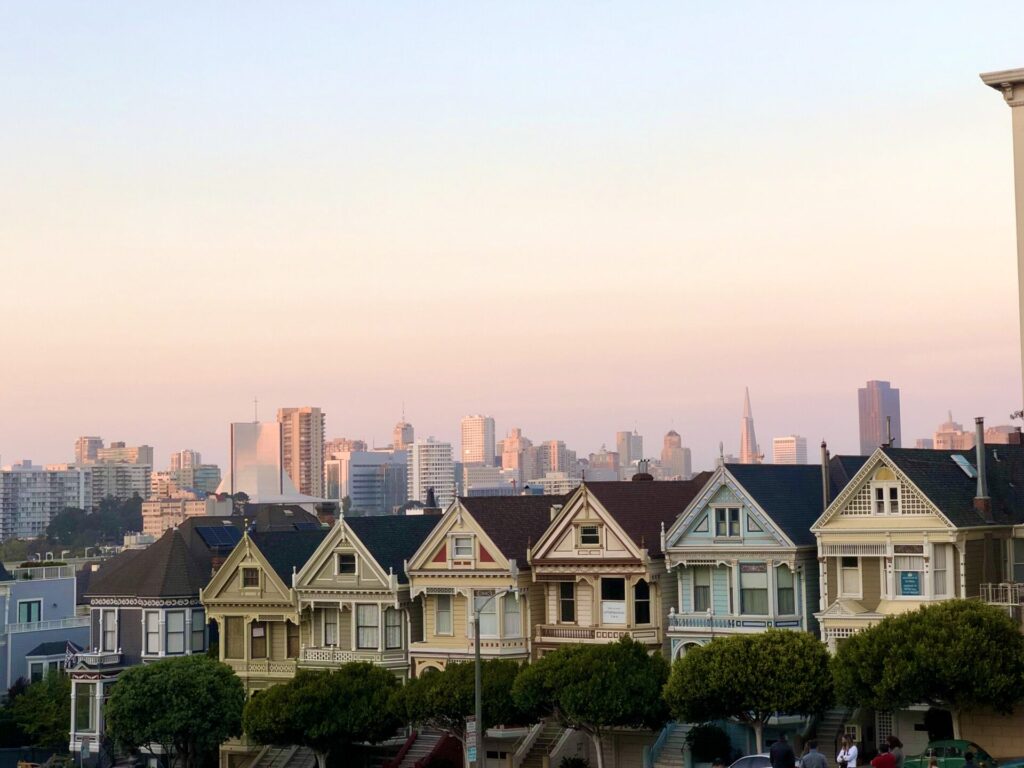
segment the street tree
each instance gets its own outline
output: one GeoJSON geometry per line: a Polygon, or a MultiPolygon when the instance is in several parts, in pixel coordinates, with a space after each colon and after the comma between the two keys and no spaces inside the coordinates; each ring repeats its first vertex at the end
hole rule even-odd
{"type": "Polygon", "coordinates": [[[57,672],[50,672],[41,680],[29,685],[10,702],[11,718],[18,728],[29,740],[31,746],[58,751],[65,751],[69,742],[70,707],[71,684],[67,675],[57,672]]]}
{"type": "MultiPolygon", "coordinates": [[[[397,694],[393,704],[396,714],[405,722],[418,726],[425,726],[444,731],[465,745],[466,740],[465,727],[466,718],[474,715],[475,691],[475,665],[471,663],[449,664],[442,670],[428,670],[406,683],[397,694]]],[[[481,662],[482,717],[486,728],[499,725],[512,726],[526,725],[534,721],[532,713],[521,709],[512,698],[513,684],[522,669],[519,663],[506,659],[492,659],[481,662]]]]}
{"type": "Polygon", "coordinates": [[[681,721],[699,723],[720,719],[733,718],[752,727],[755,733],[758,753],[763,751],[763,730],[765,722],[775,714],[808,715],[824,711],[833,704],[833,688],[828,653],[824,645],[810,633],[783,630],[769,630],[762,633],[718,638],[704,646],[691,649],[674,663],[664,695],[673,716],[681,721]]]}
{"type": "Polygon", "coordinates": [[[1000,609],[977,601],[950,600],[884,619],[879,623],[842,641],[833,660],[833,670],[837,697],[841,703],[889,712],[914,704],[929,704],[952,709],[955,718],[962,711],[989,707],[1001,713],[1008,713],[1024,699],[1024,638],[1011,618],[1000,609]]]}
{"type": "Polygon", "coordinates": [[[105,710],[108,734],[117,744],[130,751],[151,750],[155,745],[172,755],[179,765],[189,768],[201,765],[226,739],[241,735],[241,718],[246,695],[241,681],[228,666],[202,654],[168,659],[134,667],[123,673],[113,688],[105,710]]]}
{"type": "Polygon", "coordinates": [[[547,654],[521,672],[513,687],[513,698],[521,710],[555,718],[561,725],[587,734],[594,744],[598,768],[603,768],[603,738],[609,728],[624,727],[658,729],[668,720],[668,713],[661,694],[668,675],[668,665],[660,654],[650,654],[644,645],[626,637],[610,644],[568,646],[547,654]]]}
{"type": "Polygon", "coordinates": [[[301,671],[288,683],[276,685],[253,696],[246,705],[243,716],[243,729],[254,742],[279,746],[298,745],[310,748],[315,754],[318,768],[325,768],[330,755],[343,753],[355,743],[377,743],[392,736],[401,723],[391,709],[391,698],[399,687],[398,679],[390,671],[366,662],[354,662],[342,665],[337,671],[301,671]]]}

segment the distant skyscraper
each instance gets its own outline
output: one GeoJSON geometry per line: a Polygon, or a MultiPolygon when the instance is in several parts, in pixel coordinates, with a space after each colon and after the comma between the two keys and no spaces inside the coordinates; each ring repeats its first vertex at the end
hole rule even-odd
{"type": "Polygon", "coordinates": [[[397,451],[402,450],[406,450],[414,441],[414,430],[413,425],[405,421],[403,414],[403,419],[395,425],[393,432],[392,448],[397,451]]]}
{"type": "Polygon", "coordinates": [[[644,458],[643,445],[643,437],[634,430],[630,437],[630,463],[638,461],[644,458]]]}
{"type": "Polygon", "coordinates": [[[466,465],[472,465],[493,466],[495,458],[495,423],[493,417],[478,415],[464,417],[461,422],[461,464],[466,465]]]}
{"type": "Polygon", "coordinates": [[[454,499],[455,478],[451,444],[437,441],[432,437],[424,441],[420,440],[407,447],[408,463],[407,485],[409,499],[426,503],[428,491],[433,490],[436,501],[442,508],[447,507],[454,499]]]}
{"type": "Polygon", "coordinates": [[[740,464],[760,464],[762,457],[759,451],[755,433],[748,388],[745,388],[743,415],[741,422],[740,453],[740,464]]]}
{"type": "Polygon", "coordinates": [[[687,479],[692,475],[691,453],[689,448],[682,446],[681,437],[675,430],[671,430],[665,435],[661,457],[661,474],[666,479],[687,479]]]}
{"type": "Polygon", "coordinates": [[[170,470],[172,471],[185,469],[197,466],[201,464],[201,454],[193,450],[187,449],[171,454],[170,460],[170,470]]]}
{"type": "Polygon", "coordinates": [[[324,415],[319,407],[305,407],[278,408],[277,420],[281,425],[282,462],[285,470],[300,493],[319,498],[323,498],[324,436],[325,432],[324,415]]]}
{"type": "Polygon", "coordinates": [[[96,461],[97,455],[97,451],[103,447],[103,441],[101,437],[93,436],[82,436],[77,439],[75,443],[75,464],[86,464],[96,461]]]}
{"type": "Polygon", "coordinates": [[[244,492],[253,503],[263,503],[287,500],[296,500],[298,493],[291,479],[284,470],[282,463],[282,425],[278,422],[265,423],[257,422],[242,422],[230,424],[230,462],[227,474],[218,488],[218,492],[234,494],[244,492]]]}
{"type": "Polygon", "coordinates": [[[901,447],[900,408],[899,389],[893,389],[888,381],[870,380],[864,388],[858,388],[860,440],[860,454],[867,456],[880,446],[886,443],[888,438],[887,425],[887,416],[891,426],[892,443],[894,447],[901,447]]]}
{"type": "Polygon", "coordinates": [[[515,479],[517,485],[520,489],[525,482],[533,478],[536,473],[536,463],[535,454],[531,452],[532,442],[524,436],[520,428],[512,428],[502,443],[502,468],[516,471],[515,479]]]}
{"type": "Polygon", "coordinates": [[[920,449],[934,449],[934,440],[930,438],[920,438],[915,441],[915,448],[920,449]]]}
{"type": "Polygon", "coordinates": [[[632,431],[617,431],[615,437],[616,451],[618,454],[621,466],[626,467],[630,464],[633,458],[632,453],[632,431]]]}
{"type": "Polygon", "coordinates": [[[107,447],[98,448],[96,452],[96,462],[131,464],[144,464],[153,465],[153,448],[147,445],[135,446],[128,446],[123,442],[113,442],[107,447]]]}
{"type": "Polygon", "coordinates": [[[807,442],[805,437],[792,435],[773,438],[773,464],[807,464],[807,442]]]}
{"type": "Polygon", "coordinates": [[[368,447],[366,441],[359,439],[339,438],[335,438],[325,442],[324,451],[325,461],[334,457],[335,454],[342,452],[363,451],[367,451],[368,447]]]}

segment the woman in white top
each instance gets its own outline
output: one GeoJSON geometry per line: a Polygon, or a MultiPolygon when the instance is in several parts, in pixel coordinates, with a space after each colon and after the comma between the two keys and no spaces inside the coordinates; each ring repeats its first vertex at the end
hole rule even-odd
{"type": "Polygon", "coordinates": [[[838,768],[856,768],[858,752],[857,746],[853,743],[849,736],[844,736],[841,743],[841,748],[839,753],[836,758],[838,768]]]}

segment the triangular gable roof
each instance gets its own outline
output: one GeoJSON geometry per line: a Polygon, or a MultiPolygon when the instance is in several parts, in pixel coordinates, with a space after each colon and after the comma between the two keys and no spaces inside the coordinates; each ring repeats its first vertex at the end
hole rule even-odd
{"type": "Polygon", "coordinates": [[[686,481],[609,481],[584,483],[587,491],[591,493],[637,547],[647,549],[649,557],[659,558],[664,556],[661,546],[661,531],[672,524],[703,488],[712,473],[705,471],[686,481]]]}
{"type": "Polygon", "coordinates": [[[434,529],[440,520],[438,516],[418,515],[408,515],[392,516],[383,516],[346,517],[335,526],[345,525],[364,547],[378,565],[385,576],[391,571],[397,578],[399,583],[408,583],[408,578],[404,570],[404,562],[411,558],[434,529]]]}
{"type": "Polygon", "coordinates": [[[559,495],[524,495],[507,497],[460,497],[458,501],[484,531],[506,559],[515,559],[520,570],[528,570],[527,549],[541,538],[551,523],[551,507],[566,503],[567,497],[559,495]]]}
{"type": "Polygon", "coordinates": [[[121,553],[102,565],[90,580],[87,596],[92,597],[136,596],[149,598],[170,597],[198,597],[200,590],[210,581],[211,565],[209,555],[188,546],[182,533],[176,529],[170,529],[156,542],[143,550],[129,550],[121,553]]]}

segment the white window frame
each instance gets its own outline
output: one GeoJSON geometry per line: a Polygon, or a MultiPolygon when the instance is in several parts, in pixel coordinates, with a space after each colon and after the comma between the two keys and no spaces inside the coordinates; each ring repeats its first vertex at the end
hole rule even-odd
{"type": "Polygon", "coordinates": [[[949,544],[941,543],[934,543],[932,549],[931,571],[932,581],[932,596],[938,598],[947,598],[953,596],[952,572],[951,565],[953,547],[949,544]],[[937,577],[941,573],[943,577],[943,589],[941,593],[937,588],[938,582],[937,577]],[[943,561],[940,568],[940,560],[943,561]]]}
{"type": "Polygon", "coordinates": [[[37,623],[43,621],[43,600],[40,598],[33,598],[29,599],[17,600],[18,622],[16,623],[37,623]],[[21,609],[22,605],[34,604],[32,603],[38,604],[39,609],[38,612],[39,617],[37,622],[23,622],[21,619],[21,609]]]}
{"type": "Polygon", "coordinates": [[[335,576],[353,576],[358,577],[359,573],[359,559],[354,552],[335,552],[335,576]],[[342,572],[341,567],[341,556],[351,557],[353,561],[353,571],[346,573],[342,572]]]}
{"type": "Polygon", "coordinates": [[[402,614],[398,609],[392,608],[387,608],[384,612],[384,644],[385,650],[396,650],[403,648],[403,639],[402,614]],[[393,642],[393,635],[397,629],[397,643],[393,642]]]}
{"type": "Polygon", "coordinates": [[[143,613],[143,641],[144,655],[151,656],[156,656],[161,655],[162,647],[162,639],[160,630],[161,620],[161,611],[157,610],[145,610],[143,613]],[[155,618],[156,622],[155,628],[151,630],[148,625],[150,617],[155,618]],[[155,647],[151,647],[150,642],[151,635],[155,635],[156,642],[155,647]]]}
{"type": "Polygon", "coordinates": [[[580,524],[577,528],[577,544],[579,548],[600,548],[602,544],[602,526],[597,523],[580,524]],[[597,542],[585,542],[583,538],[584,536],[583,529],[592,529],[597,538],[597,542]]]}
{"type": "Polygon", "coordinates": [[[244,591],[255,591],[260,589],[262,585],[262,569],[254,565],[244,565],[240,567],[239,579],[240,577],[240,588],[244,591]],[[245,575],[247,571],[255,571],[257,575],[257,582],[255,586],[245,584],[245,575]]]}
{"type": "Polygon", "coordinates": [[[502,624],[501,629],[502,637],[509,638],[520,638],[523,636],[522,629],[522,602],[517,594],[507,593],[501,597],[502,607],[502,624]],[[510,619],[514,619],[517,626],[510,628],[510,619]],[[515,605],[514,610],[509,610],[509,605],[515,605]]]}
{"type": "Polygon", "coordinates": [[[838,593],[841,598],[857,599],[861,599],[863,595],[863,585],[862,558],[856,557],[843,556],[838,559],[838,577],[839,581],[838,588],[838,593]],[[848,559],[855,559],[857,563],[856,569],[857,577],[857,592],[844,591],[845,584],[844,573],[845,568],[843,562],[848,559]]]}
{"type": "Polygon", "coordinates": [[[105,608],[100,610],[100,650],[104,652],[116,652],[118,644],[118,613],[117,609],[109,609],[105,608]],[[112,616],[112,626],[109,630],[113,636],[109,647],[108,648],[107,637],[108,628],[106,624],[106,620],[108,616],[112,616]]]}
{"type": "Polygon", "coordinates": [[[715,518],[714,538],[719,539],[742,540],[742,508],[735,506],[723,506],[719,507],[713,507],[715,518]],[[724,517],[723,521],[725,525],[725,533],[719,533],[719,518],[720,514],[724,517]],[[735,533],[733,533],[733,527],[732,512],[736,512],[735,525],[735,533]]]}
{"type": "Polygon", "coordinates": [[[925,582],[926,562],[924,554],[894,554],[892,560],[893,586],[893,598],[897,600],[920,601],[926,598],[925,582]],[[900,593],[901,583],[900,573],[918,573],[919,595],[904,595],[900,593]],[[898,563],[902,561],[915,560],[920,567],[916,569],[900,568],[898,563]]]}
{"type": "Polygon", "coordinates": [[[355,626],[356,639],[355,648],[361,650],[379,650],[381,638],[381,612],[379,604],[356,604],[353,619],[355,626]],[[362,622],[360,614],[372,610],[374,614],[374,623],[362,622]],[[361,634],[361,630],[372,631],[374,639],[372,643],[368,641],[364,644],[361,634]]]}
{"type": "Polygon", "coordinates": [[[790,616],[799,615],[800,609],[797,598],[797,575],[795,569],[786,563],[781,563],[775,567],[774,574],[774,583],[776,614],[780,616],[790,616]],[[781,605],[780,592],[782,588],[778,575],[784,567],[790,575],[791,583],[790,588],[792,592],[793,600],[793,611],[789,613],[783,613],[781,605]]]}
{"type": "Polygon", "coordinates": [[[871,512],[873,516],[894,515],[901,515],[902,501],[900,483],[896,481],[882,481],[871,483],[871,512]],[[879,501],[877,498],[878,491],[882,491],[881,512],[878,507],[879,501]],[[895,511],[893,511],[893,501],[895,501],[895,511]]]}
{"type": "Polygon", "coordinates": [[[451,549],[453,560],[475,560],[474,536],[470,534],[458,534],[452,536],[451,549]],[[468,541],[469,554],[460,554],[459,549],[460,541],[468,541]]]}
{"type": "Polygon", "coordinates": [[[478,592],[474,591],[473,595],[472,610],[472,614],[470,618],[470,634],[472,637],[472,622],[476,615],[476,611],[478,600],[483,608],[480,613],[480,638],[496,638],[500,636],[500,629],[498,621],[498,600],[494,598],[492,591],[484,591],[478,592]],[[493,631],[487,631],[491,628],[485,628],[484,623],[485,619],[490,620],[488,617],[493,617],[493,631]]]}
{"type": "Polygon", "coordinates": [[[186,619],[186,610],[168,610],[165,615],[164,634],[164,646],[166,655],[171,656],[185,655],[188,651],[187,641],[190,628],[190,624],[186,619]],[[171,616],[181,616],[182,628],[180,632],[176,631],[172,632],[171,625],[171,616]],[[172,650],[171,641],[171,634],[177,635],[181,634],[181,650],[172,650]]]}
{"type": "Polygon", "coordinates": [[[771,616],[773,604],[772,593],[772,586],[769,579],[769,569],[767,562],[740,562],[737,572],[739,591],[740,615],[747,616],[771,616]],[[765,596],[765,607],[764,611],[747,610],[744,604],[744,591],[763,591],[765,596]],[[744,578],[745,572],[753,581],[755,576],[764,576],[764,587],[752,586],[744,587],[744,578]],[[751,570],[744,572],[743,565],[755,568],[763,568],[763,570],[751,570]]]}
{"type": "Polygon", "coordinates": [[[692,612],[706,613],[709,608],[713,608],[712,595],[713,570],[711,566],[696,566],[692,569],[691,590],[692,588],[691,600],[692,612]],[[707,605],[702,608],[697,608],[697,588],[707,588],[707,605]],[[697,573],[707,574],[707,584],[697,584],[697,573]]]}
{"type": "Polygon", "coordinates": [[[434,634],[440,636],[453,636],[454,632],[453,615],[454,611],[453,606],[453,595],[447,594],[434,595],[434,634]],[[442,630],[440,624],[440,617],[443,613],[447,615],[447,628],[442,630]],[[442,611],[441,604],[444,600],[447,604],[447,608],[442,611]]]}
{"type": "Polygon", "coordinates": [[[339,644],[340,622],[340,611],[335,607],[322,608],[321,618],[323,647],[337,647],[339,644]],[[328,633],[328,626],[333,625],[333,642],[329,642],[328,633]],[[333,622],[328,621],[328,617],[333,618],[333,622]]]}

